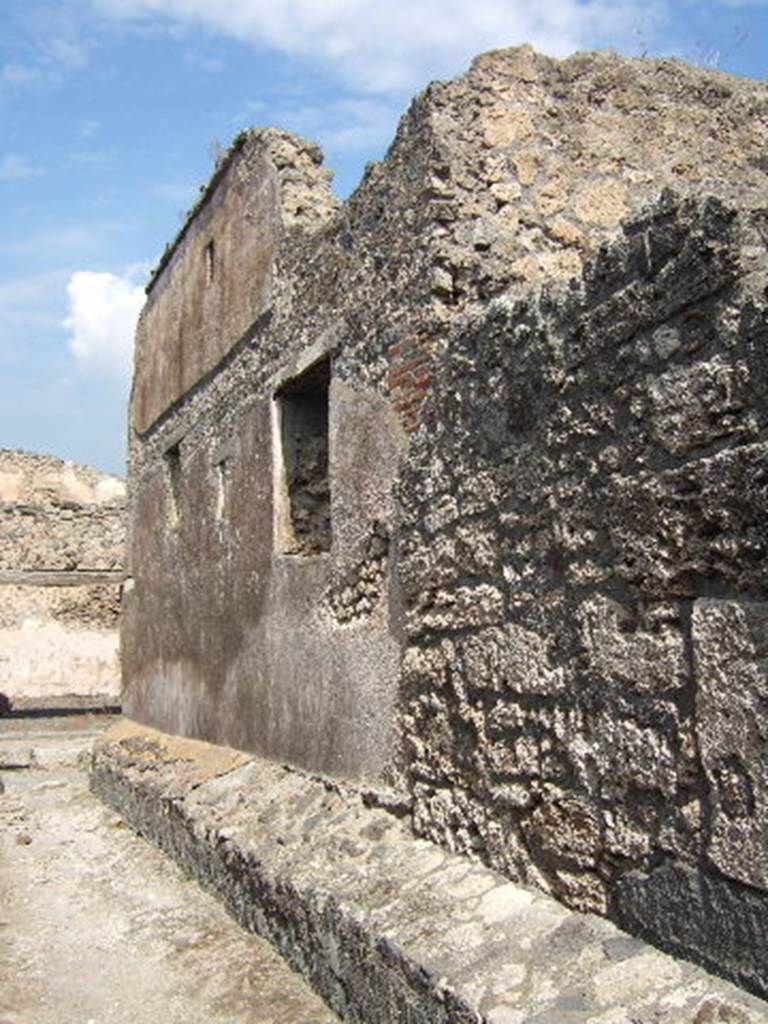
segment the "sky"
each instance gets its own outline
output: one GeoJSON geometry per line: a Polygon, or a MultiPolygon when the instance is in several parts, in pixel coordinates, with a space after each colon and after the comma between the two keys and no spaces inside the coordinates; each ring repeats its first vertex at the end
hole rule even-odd
{"type": "Polygon", "coordinates": [[[382,158],[410,98],[431,80],[459,75],[482,50],[529,42],[551,56],[608,46],[628,55],[675,55],[701,65],[768,80],[768,0],[459,0],[0,0],[0,446],[46,452],[123,474],[125,462],[126,407],[131,373],[133,331],[148,273],[213,169],[215,157],[244,126],[275,124],[320,141],[342,198],[355,189],[367,161],[382,158]]]}

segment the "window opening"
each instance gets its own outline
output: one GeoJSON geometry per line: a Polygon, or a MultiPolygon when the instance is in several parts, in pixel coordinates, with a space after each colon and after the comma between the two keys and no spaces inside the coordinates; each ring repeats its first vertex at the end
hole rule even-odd
{"type": "Polygon", "coordinates": [[[288,507],[288,537],[283,549],[286,554],[313,555],[329,551],[331,547],[331,512],[329,470],[329,403],[330,359],[323,359],[299,377],[285,385],[277,395],[284,476],[288,507]]]}
{"type": "Polygon", "coordinates": [[[229,470],[229,458],[224,458],[216,464],[216,481],[217,485],[215,514],[216,522],[220,524],[224,521],[226,511],[228,486],[230,473],[229,470]]]}
{"type": "Polygon", "coordinates": [[[215,243],[211,239],[206,245],[204,250],[205,262],[205,275],[206,285],[210,285],[214,281],[215,267],[215,243]]]}
{"type": "Polygon", "coordinates": [[[169,505],[170,512],[169,516],[172,526],[178,526],[180,515],[181,462],[179,442],[177,442],[167,449],[164,455],[169,496],[170,500],[169,505]]]}

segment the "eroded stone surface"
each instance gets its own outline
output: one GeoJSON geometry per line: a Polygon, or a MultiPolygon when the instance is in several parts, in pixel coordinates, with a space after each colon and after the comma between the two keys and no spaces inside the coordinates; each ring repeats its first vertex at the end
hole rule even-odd
{"type": "Polygon", "coordinates": [[[125,601],[124,660],[130,713],[155,726],[249,749],[340,780],[363,780],[411,811],[416,832],[583,909],[603,912],[767,992],[768,966],[759,939],[768,893],[724,873],[719,794],[702,753],[708,715],[692,626],[692,603],[706,598],[766,601],[767,368],[766,86],[674,63],[586,53],[556,62],[523,48],[482,55],[459,80],[431,85],[404,115],[391,149],[344,205],[333,207],[316,149],[285,133],[255,131],[242,138],[153,280],[142,329],[131,441],[133,587],[125,601]],[[322,544],[284,544],[291,521],[289,456],[280,427],[280,398],[326,367],[329,522],[322,474],[322,544]],[[232,279],[206,280],[206,253],[229,251],[249,222],[254,226],[232,279]],[[225,318],[215,318],[228,282],[233,289],[225,318]],[[180,317],[196,329],[174,333],[180,317]]]}
{"type": "Polygon", "coordinates": [[[768,776],[765,769],[768,762],[768,604],[719,600],[698,600],[693,610],[693,640],[698,682],[697,699],[697,734],[712,801],[708,854],[714,864],[728,876],[764,890],[768,885],[768,776]]]}
{"type": "MultiPolygon", "coordinates": [[[[726,828],[709,762],[721,755],[704,745],[727,746],[721,715],[727,715],[730,668],[750,676],[748,704],[757,700],[756,654],[739,654],[746,643],[730,630],[713,631],[709,649],[722,645],[715,675],[696,654],[699,607],[708,594],[727,594],[748,618],[768,591],[765,570],[766,397],[761,386],[766,317],[752,290],[766,275],[733,277],[737,223],[716,203],[672,207],[669,196],[617,244],[604,248],[580,287],[500,303],[456,326],[435,380],[430,428],[413,438],[398,486],[402,504],[401,575],[410,631],[404,662],[405,725],[416,831],[451,848],[478,855],[515,878],[540,886],[575,907],[607,913],[636,930],[756,985],[765,964],[744,947],[759,948],[766,902],[761,854],[751,858],[761,826],[755,813],[726,828]],[[479,620],[485,605],[449,618],[470,578],[476,591],[500,590],[501,621],[479,620]],[[461,533],[492,538],[489,557],[473,561],[458,547],[461,533]],[[725,913],[707,914],[705,902],[735,908],[743,901],[744,930],[729,927],[725,913]],[[689,878],[690,915],[670,878],[689,878]],[[650,282],[666,275],[677,284],[651,294],[650,282]],[[647,254],[664,269],[642,271],[647,254]],[[688,295],[694,304],[675,308],[677,298],[688,295]],[[723,850],[731,827],[730,854],[723,850]]],[[[734,766],[731,789],[747,788],[734,766]]]]}

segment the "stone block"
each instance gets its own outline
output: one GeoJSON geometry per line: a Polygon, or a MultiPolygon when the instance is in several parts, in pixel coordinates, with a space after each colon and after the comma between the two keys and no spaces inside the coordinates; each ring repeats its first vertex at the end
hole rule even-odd
{"type": "Polygon", "coordinates": [[[493,624],[502,621],[504,605],[502,592],[498,588],[485,583],[475,586],[458,587],[453,590],[441,590],[433,595],[424,595],[422,605],[418,610],[409,612],[406,622],[409,633],[415,635],[432,631],[436,632],[451,631],[493,624]]]}
{"type": "Polygon", "coordinates": [[[711,815],[708,856],[716,867],[730,877],[762,889],[768,888],[768,772],[768,603],[703,599],[694,603],[692,630],[696,685],[696,724],[702,762],[710,789],[711,815]]]}
{"type": "Polygon", "coordinates": [[[30,769],[37,766],[37,761],[34,749],[10,746],[6,745],[0,752],[0,768],[4,770],[13,770],[30,769]]]}
{"type": "Polygon", "coordinates": [[[640,692],[661,692],[682,687],[688,679],[684,640],[680,627],[673,621],[665,621],[667,615],[662,615],[660,622],[639,619],[633,611],[602,595],[597,595],[582,602],[577,612],[582,642],[587,655],[589,670],[600,681],[640,692]]]}
{"type": "Polygon", "coordinates": [[[477,688],[509,691],[525,694],[553,695],[562,692],[566,684],[565,669],[555,663],[548,641],[537,633],[514,623],[502,627],[490,628],[463,638],[457,646],[461,667],[471,686],[477,688]]]}
{"type": "Polygon", "coordinates": [[[730,449],[673,470],[614,478],[608,490],[606,519],[614,550],[616,573],[646,595],[695,597],[716,587],[759,597],[768,593],[768,561],[765,557],[768,532],[768,444],[756,443],[730,449]]]}
{"type": "Polygon", "coordinates": [[[613,806],[621,807],[629,794],[634,791],[643,791],[657,794],[667,799],[673,798],[677,790],[678,774],[675,754],[668,740],[658,727],[643,727],[630,720],[623,720],[614,706],[597,717],[596,725],[598,758],[602,768],[601,790],[604,797],[610,796],[613,806]]]}
{"type": "Polygon", "coordinates": [[[743,885],[684,864],[667,861],[651,872],[631,871],[620,878],[612,891],[612,915],[623,929],[641,935],[665,949],[704,963],[719,974],[729,976],[750,990],[766,994],[765,979],[768,975],[768,900],[764,894],[743,885]]]}
{"type": "Polygon", "coordinates": [[[552,792],[532,814],[523,829],[527,845],[542,857],[559,862],[563,865],[581,868],[595,867],[603,845],[600,819],[594,807],[583,799],[564,792],[552,792]]]}
{"type": "Polygon", "coordinates": [[[730,435],[754,436],[757,431],[756,421],[746,408],[747,399],[748,369],[743,363],[731,365],[719,358],[689,366],[675,366],[657,378],[650,380],[648,387],[652,408],[652,433],[660,445],[673,455],[681,455],[730,435]]]}

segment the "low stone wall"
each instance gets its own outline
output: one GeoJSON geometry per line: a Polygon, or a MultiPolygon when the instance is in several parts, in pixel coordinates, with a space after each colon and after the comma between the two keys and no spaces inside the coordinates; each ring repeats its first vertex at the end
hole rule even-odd
{"type": "Polygon", "coordinates": [[[117,626],[123,566],[125,485],[121,480],[72,463],[37,454],[0,449],[0,691],[5,709],[44,705],[117,704],[121,692],[117,626]]]}
{"type": "Polygon", "coordinates": [[[416,838],[399,818],[358,793],[226,748],[171,737],[124,720],[97,740],[91,767],[91,788],[141,833],[151,839],[222,900],[245,927],[267,937],[348,1024],[522,1024],[527,1021],[620,1024],[643,1020],[661,1024],[757,1024],[768,1020],[767,1005],[694,967],[647,947],[597,916],[573,913],[546,895],[513,883],[489,869],[416,838]]]}

